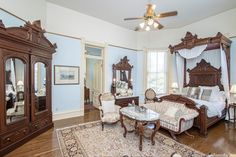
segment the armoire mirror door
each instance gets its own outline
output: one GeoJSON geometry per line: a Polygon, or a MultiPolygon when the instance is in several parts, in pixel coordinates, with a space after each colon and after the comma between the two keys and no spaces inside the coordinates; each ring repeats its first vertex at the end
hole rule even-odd
{"type": "Polygon", "coordinates": [[[50,80],[49,81],[50,69],[50,65],[47,59],[42,58],[40,57],[32,56],[31,59],[32,74],[31,73],[32,81],[32,120],[34,120],[39,119],[45,115],[48,115],[51,111],[49,108],[50,97],[49,94],[51,89],[48,83],[50,80]]]}
{"type": "Polygon", "coordinates": [[[2,114],[4,114],[5,119],[4,126],[9,129],[13,128],[16,126],[24,126],[29,120],[29,115],[27,107],[28,105],[28,72],[28,65],[29,67],[28,59],[28,55],[24,55],[16,53],[11,52],[11,56],[9,54],[10,52],[6,51],[3,55],[3,66],[4,70],[3,77],[4,75],[3,82],[4,82],[3,87],[3,91],[4,103],[4,108],[2,114]]]}

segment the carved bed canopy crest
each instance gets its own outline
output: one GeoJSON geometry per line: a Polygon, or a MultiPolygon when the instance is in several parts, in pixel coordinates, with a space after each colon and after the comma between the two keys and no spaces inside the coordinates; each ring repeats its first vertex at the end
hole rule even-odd
{"type": "MultiPolygon", "coordinates": [[[[205,48],[206,54],[208,50],[218,49],[222,48],[224,51],[226,55],[226,57],[228,73],[229,83],[230,81],[230,48],[232,41],[223,35],[222,33],[218,32],[216,36],[212,37],[200,38],[195,34],[194,36],[191,32],[187,32],[184,38],[182,38],[180,43],[173,46],[169,44],[169,49],[171,53],[171,54],[176,53],[178,53],[179,50],[184,49],[191,49],[195,47],[196,46],[207,45],[206,50],[205,48]]],[[[184,86],[188,86],[187,85],[191,86],[208,85],[208,86],[217,85],[222,89],[223,89],[223,87],[221,83],[221,68],[218,69],[212,66],[204,60],[203,60],[199,63],[197,65],[194,69],[190,70],[189,68],[187,71],[187,59],[184,58],[184,86]],[[187,84],[186,79],[187,72],[189,72],[189,76],[190,80],[189,84],[187,84]],[[211,79],[211,81],[208,80],[211,79]]]]}
{"type": "Polygon", "coordinates": [[[191,49],[196,46],[205,45],[207,44],[205,51],[214,49],[218,49],[220,48],[220,44],[222,44],[223,47],[230,47],[232,41],[219,32],[217,34],[215,37],[199,38],[198,37],[196,34],[194,36],[191,32],[187,32],[184,38],[182,38],[180,43],[176,45],[172,46],[173,45],[169,45],[170,52],[173,53],[179,51],[177,50],[186,49],[191,49]]]}

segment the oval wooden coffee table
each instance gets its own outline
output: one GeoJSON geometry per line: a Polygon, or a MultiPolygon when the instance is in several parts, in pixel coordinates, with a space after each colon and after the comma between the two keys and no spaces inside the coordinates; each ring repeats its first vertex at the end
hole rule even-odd
{"type": "Polygon", "coordinates": [[[154,138],[156,133],[160,127],[160,122],[159,117],[161,116],[157,113],[149,109],[134,105],[136,106],[130,106],[121,108],[120,111],[120,118],[121,124],[124,129],[124,133],[123,136],[126,137],[127,132],[133,132],[137,133],[139,136],[139,141],[140,139],[139,146],[139,150],[142,151],[142,145],[143,137],[145,137],[151,140],[153,146],[155,143],[154,138]],[[135,125],[133,130],[130,130],[128,131],[126,125],[125,127],[124,120],[123,122],[124,117],[135,121],[135,125]],[[144,130],[145,126],[153,130],[152,131],[151,136],[148,137],[144,135],[144,130]]]}

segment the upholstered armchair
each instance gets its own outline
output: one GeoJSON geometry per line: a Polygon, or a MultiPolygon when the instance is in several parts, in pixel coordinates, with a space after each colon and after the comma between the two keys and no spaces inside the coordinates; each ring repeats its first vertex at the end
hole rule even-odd
{"type": "Polygon", "coordinates": [[[113,124],[117,123],[120,119],[120,113],[119,115],[120,106],[115,105],[115,98],[113,94],[111,93],[104,93],[99,95],[99,101],[100,105],[99,108],[100,112],[100,116],[102,123],[102,130],[104,130],[104,124],[113,124]]]}
{"type": "Polygon", "coordinates": [[[152,103],[157,101],[158,100],[156,96],[156,92],[151,88],[150,88],[146,90],[145,93],[145,104],[148,103],[152,103]]]}

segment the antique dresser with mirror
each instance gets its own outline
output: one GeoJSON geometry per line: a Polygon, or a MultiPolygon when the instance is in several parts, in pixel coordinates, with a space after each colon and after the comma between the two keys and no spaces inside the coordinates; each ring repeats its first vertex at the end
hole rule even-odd
{"type": "Polygon", "coordinates": [[[51,101],[51,65],[52,55],[55,51],[56,46],[49,42],[46,38],[40,24],[40,21],[36,21],[31,24],[30,21],[21,27],[12,27],[6,28],[0,19],[0,73],[1,71],[0,80],[0,108],[1,112],[0,117],[0,156],[2,156],[39,134],[47,130],[53,126],[52,120],[51,101]]]}
{"type": "Polygon", "coordinates": [[[112,81],[111,92],[116,96],[116,100],[115,103],[120,106],[123,107],[127,106],[130,103],[135,103],[137,106],[139,103],[139,97],[133,95],[133,81],[131,75],[133,73],[131,73],[133,66],[129,64],[129,61],[126,55],[125,57],[121,59],[119,63],[115,64],[113,64],[112,69],[112,81]]]}

